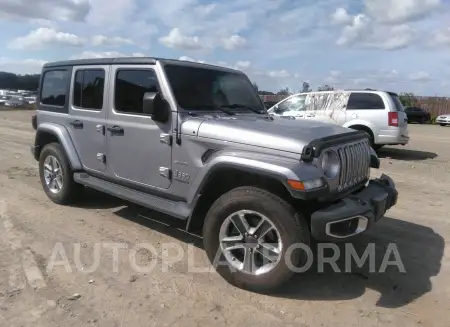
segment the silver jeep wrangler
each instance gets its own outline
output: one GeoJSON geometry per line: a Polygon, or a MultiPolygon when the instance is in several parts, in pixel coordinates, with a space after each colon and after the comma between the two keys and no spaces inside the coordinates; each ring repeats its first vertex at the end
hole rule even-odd
{"type": "Polygon", "coordinates": [[[149,58],[114,58],[47,63],[42,70],[37,112],[32,122],[36,132],[32,153],[38,162],[42,185],[49,198],[57,204],[69,204],[81,194],[84,187],[92,188],[174,217],[189,231],[201,233],[208,257],[220,275],[233,285],[254,291],[267,292],[276,289],[294,274],[294,267],[301,267],[307,257],[303,245],[309,246],[311,240],[337,242],[363,232],[380,219],[397,202],[397,192],[393,182],[387,175],[370,181],[370,167],[379,168],[379,159],[371,148],[366,133],[324,123],[276,118],[269,115],[248,77],[240,71],[203,64],[173,60],[149,58]]]}

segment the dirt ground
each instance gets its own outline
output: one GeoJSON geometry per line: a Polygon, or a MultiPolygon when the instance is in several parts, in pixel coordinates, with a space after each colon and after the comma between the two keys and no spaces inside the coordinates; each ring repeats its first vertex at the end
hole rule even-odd
{"type": "MultiPolygon", "coordinates": [[[[78,206],[69,207],[57,206],[49,201],[42,190],[38,178],[37,165],[28,150],[34,136],[30,123],[31,112],[2,111],[0,115],[0,326],[106,326],[315,326],[421,326],[448,327],[450,323],[450,251],[446,242],[450,241],[450,127],[410,125],[411,143],[405,147],[391,147],[381,150],[382,168],[373,174],[387,173],[395,180],[400,194],[399,202],[371,231],[356,238],[353,243],[361,248],[374,241],[377,250],[386,249],[389,243],[395,243],[406,271],[402,274],[396,266],[389,266],[385,272],[370,273],[366,266],[350,273],[326,271],[322,274],[314,270],[297,276],[275,296],[260,295],[237,289],[229,285],[215,273],[192,271],[192,261],[198,267],[208,267],[205,254],[197,237],[143,218],[143,210],[91,191],[78,206]],[[164,266],[164,258],[174,258],[178,251],[164,250],[163,244],[171,242],[186,252],[183,260],[164,266]],[[61,261],[65,252],[69,264],[50,267],[55,248],[58,252],[61,261]],[[141,268],[153,262],[157,265],[153,270],[136,272],[130,258],[141,268]],[[110,248],[104,248],[107,243],[119,244],[128,249],[117,250],[116,257],[110,248]],[[157,253],[136,246],[140,243],[152,244],[157,253]],[[99,244],[99,267],[92,267],[99,244]]],[[[377,266],[383,253],[377,252],[377,266]]]]}

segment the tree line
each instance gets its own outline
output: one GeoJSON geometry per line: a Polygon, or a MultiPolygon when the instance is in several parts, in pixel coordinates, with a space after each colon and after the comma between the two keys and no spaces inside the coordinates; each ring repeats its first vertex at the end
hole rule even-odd
{"type": "Polygon", "coordinates": [[[39,74],[25,75],[19,75],[12,73],[4,72],[0,72],[0,89],[23,90],[36,91],[38,88],[40,76],[39,74]]]}

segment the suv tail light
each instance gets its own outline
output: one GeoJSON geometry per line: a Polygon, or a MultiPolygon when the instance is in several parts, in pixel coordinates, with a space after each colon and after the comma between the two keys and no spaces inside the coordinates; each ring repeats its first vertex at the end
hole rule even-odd
{"type": "Polygon", "coordinates": [[[389,112],[388,115],[388,125],[391,126],[398,127],[398,122],[399,124],[398,117],[398,112],[389,112]]]}

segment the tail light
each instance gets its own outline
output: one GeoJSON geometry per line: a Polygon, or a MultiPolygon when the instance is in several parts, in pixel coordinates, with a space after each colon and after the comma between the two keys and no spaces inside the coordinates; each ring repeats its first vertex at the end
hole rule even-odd
{"type": "Polygon", "coordinates": [[[398,116],[398,112],[389,112],[388,115],[388,125],[391,126],[398,127],[399,125],[398,116]]]}

